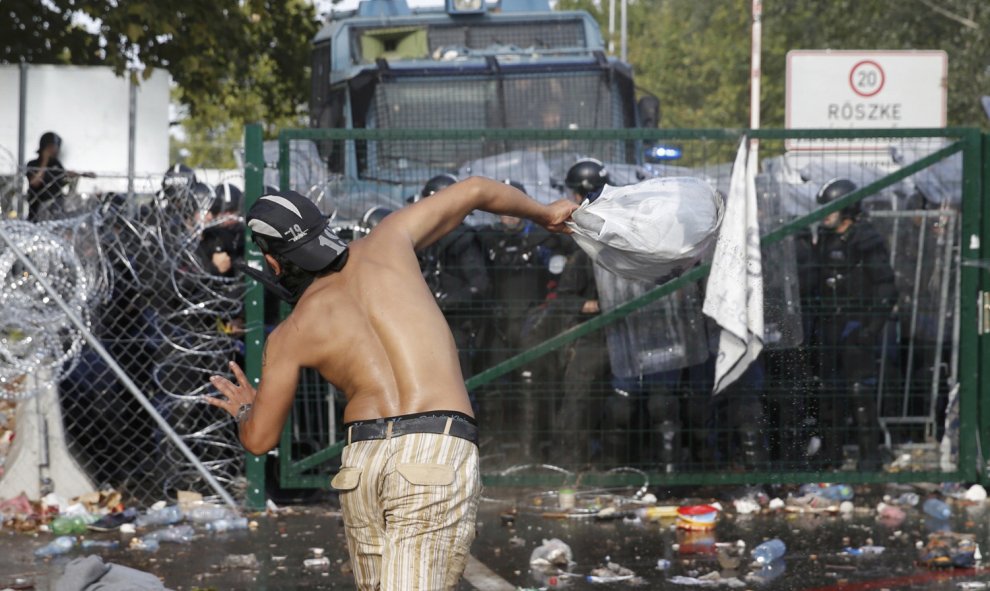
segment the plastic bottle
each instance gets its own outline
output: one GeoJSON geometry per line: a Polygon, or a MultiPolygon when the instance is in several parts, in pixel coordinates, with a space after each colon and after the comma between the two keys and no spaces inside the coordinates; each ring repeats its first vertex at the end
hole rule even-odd
{"type": "Polygon", "coordinates": [[[186,512],[185,516],[190,521],[197,523],[207,523],[216,521],[222,519],[233,519],[237,518],[236,512],[226,507],[207,505],[201,505],[193,508],[186,512]]]}
{"type": "Polygon", "coordinates": [[[40,548],[35,551],[35,556],[40,557],[49,557],[64,554],[71,550],[76,545],[76,538],[73,536],[60,536],[45,546],[40,548]]]}
{"type": "Polygon", "coordinates": [[[87,516],[75,516],[61,516],[56,518],[51,522],[50,527],[52,533],[59,536],[76,535],[87,533],[87,524],[93,521],[87,518],[87,516]]]}
{"type": "Polygon", "coordinates": [[[928,515],[938,520],[948,520],[951,516],[951,509],[946,503],[939,499],[935,498],[928,498],[923,505],[923,511],[928,515]]]}
{"type": "Polygon", "coordinates": [[[154,540],[160,542],[187,543],[191,541],[195,535],[195,531],[192,526],[186,525],[174,526],[161,529],[149,533],[142,537],[142,541],[154,540]]]}
{"type": "Polygon", "coordinates": [[[115,540],[83,540],[80,546],[84,549],[106,549],[111,550],[119,548],[119,542],[115,540]]]}
{"type": "Polygon", "coordinates": [[[131,547],[137,549],[149,552],[156,552],[159,548],[160,545],[157,539],[134,538],[137,542],[131,541],[131,547]]]}
{"type": "Polygon", "coordinates": [[[248,522],[247,518],[241,517],[242,518],[226,519],[221,519],[207,524],[206,528],[211,531],[218,533],[222,532],[238,530],[244,530],[248,528],[248,522]]]}
{"type": "Polygon", "coordinates": [[[848,485],[840,484],[821,485],[813,484],[808,484],[801,487],[801,492],[805,494],[813,494],[822,497],[831,501],[844,501],[852,499],[854,495],[852,488],[848,485]]]}
{"type": "Polygon", "coordinates": [[[780,558],[786,553],[786,545],[779,538],[774,538],[758,545],[752,551],[752,558],[760,565],[767,565],[780,558]]]}
{"type": "Polygon", "coordinates": [[[779,558],[769,563],[763,563],[760,569],[747,577],[747,581],[752,582],[756,584],[763,585],[767,584],[778,578],[786,572],[786,562],[779,558]]]}
{"type": "Polygon", "coordinates": [[[138,517],[135,522],[137,527],[144,527],[156,525],[170,525],[178,522],[183,519],[183,514],[180,508],[176,505],[172,505],[156,511],[150,511],[144,515],[138,517]]]}
{"type": "Polygon", "coordinates": [[[891,504],[902,506],[917,506],[920,500],[918,494],[911,492],[905,492],[895,499],[891,500],[891,504]]]}

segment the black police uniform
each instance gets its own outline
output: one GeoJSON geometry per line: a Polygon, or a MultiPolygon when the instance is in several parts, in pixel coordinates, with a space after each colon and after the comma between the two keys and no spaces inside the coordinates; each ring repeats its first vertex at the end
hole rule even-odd
{"type": "MultiPolygon", "coordinates": [[[[529,221],[521,221],[511,228],[500,222],[484,228],[478,234],[484,251],[492,286],[482,338],[485,354],[480,356],[486,370],[551,336],[533,327],[541,314],[539,307],[544,302],[556,276],[550,270],[551,258],[561,253],[561,235],[552,233],[529,221]]],[[[511,443],[505,457],[511,456],[514,448],[520,454],[511,461],[523,461],[531,458],[538,420],[548,417],[548,402],[541,392],[549,391],[545,372],[546,359],[539,359],[503,377],[481,391],[480,405],[486,422],[494,431],[505,433],[498,438],[511,443]]]]}
{"type": "Polygon", "coordinates": [[[840,463],[843,438],[839,427],[850,418],[855,422],[856,439],[860,448],[861,468],[874,469],[879,468],[876,389],[879,342],[896,300],[896,288],[885,240],[868,221],[854,221],[844,233],[826,230],[822,232],[817,246],[819,314],[820,374],[825,392],[819,403],[820,417],[823,421],[826,459],[834,465],[840,463]],[[850,416],[847,401],[853,403],[850,416]]]}
{"type": "Polygon", "coordinates": [[[523,334],[526,320],[531,309],[545,300],[552,277],[549,267],[551,257],[559,252],[558,235],[553,234],[531,222],[525,221],[513,229],[498,222],[485,228],[477,234],[483,247],[492,287],[490,298],[492,304],[489,311],[491,322],[487,344],[489,349],[486,364],[492,366],[515,354],[523,345],[523,334]]]}
{"type": "MultiPolygon", "coordinates": [[[[556,454],[561,465],[581,464],[590,460],[594,429],[598,428],[602,395],[608,388],[609,362],[603,331],[595,331],[573,342],[562,350],[561,366],[562,382],[561,396],[554,420],[553,431],[559,442],[556,454]]],[[[585,302],[599,299],[592,259],[582,250],[578,249],[569,257],[551,304],[561,317],[564,329],[584,322],[596,315],[581,312],[585,302]]]]}
{"type": "Polygon", "coordinates": [[[448,323],[457,345],[461,368],[466,378],[473,374],[473,359],[475,352],[475,339],[483,318],[482,300],[485,296],[489,285],[484,256],[474,229],[466,224],[462,224],[437,242],[418,254],[422,273],[448,323]]]}

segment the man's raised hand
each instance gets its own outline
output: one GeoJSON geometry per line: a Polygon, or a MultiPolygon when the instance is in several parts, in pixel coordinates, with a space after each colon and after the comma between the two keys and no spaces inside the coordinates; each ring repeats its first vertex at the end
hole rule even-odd
{"type": "Polygon", "coordinates": [[[546,206],[546,214],[543,220],[540,220],[541,225],[551,232],[566,233],[571,233],[572,231],[565,223],[570,220],[571,215],[579,206],[572,201],[567,199],[560,199],[546,206]]]}

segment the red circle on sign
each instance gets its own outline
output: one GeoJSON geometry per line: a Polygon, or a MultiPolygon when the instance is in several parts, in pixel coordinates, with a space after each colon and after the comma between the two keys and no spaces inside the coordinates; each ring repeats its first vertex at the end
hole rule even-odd
{"type": "MultiPolygon", "coordinates": [[[[879,93],[885,85],[885,75],[883,69],[877,62],[870,60],[863,60],[854,65],[849,74],[849,82],[852,89],[855,93],[863,97],[872,97],[879,93]],[[864,66],[873,66],[879,76],[878,84],[876,84],[876,88],[867,92],[862,91],[857,85],[855,78],[857,71],[864,66]]],[[[870,72],[864,72],[865,75],[870,72]]]]}

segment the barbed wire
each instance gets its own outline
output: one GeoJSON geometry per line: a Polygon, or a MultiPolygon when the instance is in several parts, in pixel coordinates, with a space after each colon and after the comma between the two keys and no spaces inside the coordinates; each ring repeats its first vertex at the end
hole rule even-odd
{"type": "Polygon", "coordinates": [[[135,178],[133,198],[117,191],[78,192],[79,185],[72,185],[46,208],[47,222],[23,221],[26,171],[0,178],[0,208],[4,232],[37,268],[41,278],[29,274],[12,248],[0,242],[0,304],[6,312],[0,322],[0,399],[23,400],[33,395],[26,375],[49,375],[59,388],[70,449],[93,480],[122,488],[139,500],[174,496],[179,489],[210,493],[196,469],[143,411],[136,408],[107,365],[115,362],[134,380],[183,441],[226,488],[243,489],[243,455],[230,417],[199,401],[209,394],[208,376],[227,373],[227,361],[241,356],[243,347],[236,326],[241,325],[243,278],[233,270],[222,273],[212,265],[204,237],[224,224],[235,226],[243,220],[235,214],[214,220],[211,199],[186,187],[176,191],[155,190],[161,183],[160,177],[135,178]],[[46,280],[112,355],[112,361],[100,359],[38,281],[46,280]]]}

